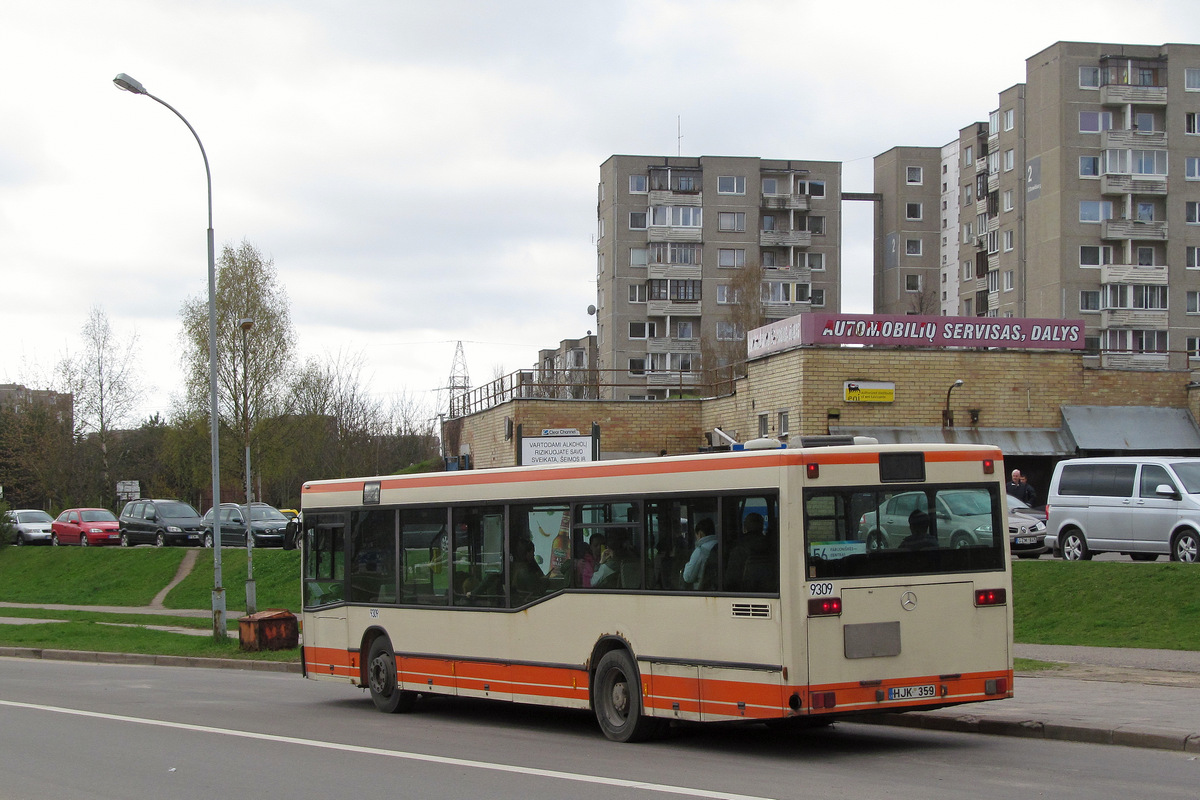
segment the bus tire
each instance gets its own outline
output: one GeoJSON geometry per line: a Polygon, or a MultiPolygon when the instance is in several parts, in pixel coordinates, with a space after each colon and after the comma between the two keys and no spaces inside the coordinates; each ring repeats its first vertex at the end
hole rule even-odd
{"type": "Polygon", "coordinates": [[[396,658],[389,639],[385,636],[380,636],[373,641],[369,650],[366,668],[371,697],[377,709],[385,713],[404,713],[412,710],[416,697],[415,693],[399,689],[397,679],[396,658]]]}
{"type": "Polygon", "coordinates": [[[640,681],[633,659],[625,649],[616,649],[608,652],[599,660],[593,684],[593,706],[599,724],[605,736],[611,740],[621,742],[632,742],[643,741],[660,734],[664,728],[662,721],[645,715],[641,700],[640,681]]]}

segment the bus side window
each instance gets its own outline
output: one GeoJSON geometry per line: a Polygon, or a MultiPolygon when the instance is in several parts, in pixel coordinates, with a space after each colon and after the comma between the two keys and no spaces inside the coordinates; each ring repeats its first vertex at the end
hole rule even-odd
{"type": "Polygon", "coordinates": [[[312,514],[305,519],[304,547],[305,579],[304,603],[306,607],[330,604],[344,600],[344,517],[340,514],[312,514]]]}
{"type": "Polygon", "coordinates": [[[725,563],[724,588],[728,591],[775,593],[779,590],[779,543],[777,501],[775,497],[723,497],[723,532],[729,545],[725,563]]]}
{"type": "Polygon", "coordinates": [[[446,605],[449,601],[449,571],[446,566],[449,546],[447,528],[448,510],[444,507],[420,509],[405,509],[400,512],[400,521],[402,602],[423,605],[446,605]]]}
{"type": "Polygon", "coordinates": [[[351,515],[349,578],[349,598],[350,602],[393,603],[397,600],[396,545],[396,512],[392,510],[355,511],[351,515]]]}

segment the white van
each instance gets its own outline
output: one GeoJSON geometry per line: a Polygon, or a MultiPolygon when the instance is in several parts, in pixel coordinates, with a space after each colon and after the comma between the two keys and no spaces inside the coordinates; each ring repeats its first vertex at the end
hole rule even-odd
{"type": "Polygon", "coordinates": [[[1195,562],[1200,559],[1200,459],[1163,457],[1115,457],[1065,460],[1057,464],[1050,483],[1047,506],[1048,516],[1046,545],[1066,560],[1087,560],[1099,552],[1120,552],[1136,560],[1151,561],[1166,553],[1173,561],[1195,562]]]}

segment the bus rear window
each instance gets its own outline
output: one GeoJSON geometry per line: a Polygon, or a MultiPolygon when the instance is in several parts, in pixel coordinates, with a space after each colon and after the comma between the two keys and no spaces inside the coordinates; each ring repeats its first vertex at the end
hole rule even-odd
{"type": "Polygon", "coordinates": [[[809,489],[805,491],[805,547],[808,579],[817,579],[997,570],[1004,569],[1006,531],[1002,527],[1001,502],[998,485],[921,485],[832,489],[809,489]]]}

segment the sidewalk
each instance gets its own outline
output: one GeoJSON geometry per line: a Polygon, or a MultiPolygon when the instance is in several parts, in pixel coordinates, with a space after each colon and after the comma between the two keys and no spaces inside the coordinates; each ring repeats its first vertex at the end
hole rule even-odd
{"type": "MultiPolygon", "coordinates": [[[[1061,663],[1062,669],[1017,674],[1013,698],[935,710],[855,718],[856,722],[1053,740],[1110,744],[1200,753],[1200,652],[1115,648],[1076,647],[1015,644],[1015,656],[1061,663]]],[[[0,647],[0,656],[95,662],[300,672],[300,665],[292,663],[173,657],[0,647]]],[[[210,610],[184,610],[149,607],[105,607],[0,603],[0,607],[54,610],[86,610],[123,613],[210,617],[210,610]]],[[[21,618],[0,618],[0,624],[21,624],[29,621],[21,618]]],[[[227,612],[230,619],[240,618],[241,612],[227,612]]]]}

